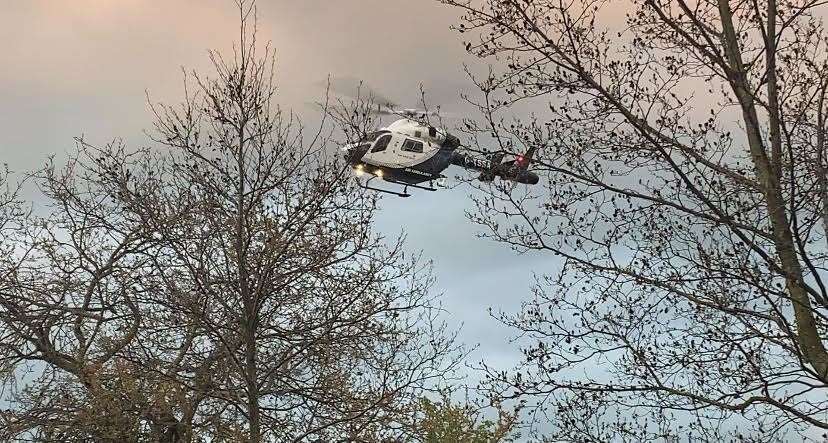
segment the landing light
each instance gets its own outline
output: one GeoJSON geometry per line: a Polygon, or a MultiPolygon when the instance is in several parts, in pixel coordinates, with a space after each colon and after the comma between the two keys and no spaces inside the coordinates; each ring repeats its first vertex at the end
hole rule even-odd
{"type": "Polygon", "coordinates": [[[377,171],[376,169],[376,175],[381,178],[383,175],[383,171],[378,169],[377,171]]]}

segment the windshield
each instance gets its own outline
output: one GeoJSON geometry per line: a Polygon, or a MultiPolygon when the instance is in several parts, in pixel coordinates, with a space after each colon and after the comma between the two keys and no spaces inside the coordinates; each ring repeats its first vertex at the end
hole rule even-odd
{"type": "Polygon", "coordinates": [[[380,152],[385,150],[388,144],[391,139],[391,135],[390,134],[384,136],[378,140],[371,151],[372,153],[376,152],[380,152]]]}
{"type": "Polygon", "coordinates": [[[376,131],[368,133],[361,141],[360,139],[360,143],[371,143],[375,141],[380,135],[391,132],[389,131],[376,131]]]}

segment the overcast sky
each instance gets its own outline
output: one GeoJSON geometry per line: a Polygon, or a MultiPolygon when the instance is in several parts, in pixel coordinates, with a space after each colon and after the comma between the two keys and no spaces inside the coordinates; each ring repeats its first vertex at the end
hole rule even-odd
{"type": "MultiPolygon", "coordinates": [[[[0,39],[5,46],[0,64],[0,160],[19,172],[40,166],[51,153],[60,157],[73,149],[72,137],[83,134],[90,141],[101,144],[118,137],[134,147],[149,143],[142,131],[152,126],[144,91],[157,101],[176,102],[182,97],[181,66],[209,73],[206,49],[227,50],[238,35],[237,14],[231,0],[180,0],[168,1],[132,0],[32,0],[4,2],[0,20],[0,39]]],[[[404,106],[417,106],[418,84],[422,82],[433,102],[450,111],[465,111],[459,102],[459,92],[472,89],[461,68],[464,62],[480,67],[480,62],[465,55],[459,36],[448,28],[457,20],[457,12],[430,0],[260,0],[259,5],[259,39],[270,40],[277,53],[281,103],[304,114],[311,111],[304,103],[317,99],[323,92],[318,84],[328,75],[357,77],[404,106]]],[[[517,349],[509,344],[510,332],[488,316],[488,308],[516,311],[528,296],[532,271],[548,272],[556,265],[547,258],[519,256],[503,246],[475,238],[479,228],[466,220],[463,212],[472,208],[469,186],[432,193],[417,192],[409,199],[385,198],[376,228],[392,237],[405,229],[410,250],[420,250],[434,262],[440,290],[452,324],[463,325],[461,339],[469,345],[481,345],[471,359],[505,367],[517,361],[517,349]]]]}

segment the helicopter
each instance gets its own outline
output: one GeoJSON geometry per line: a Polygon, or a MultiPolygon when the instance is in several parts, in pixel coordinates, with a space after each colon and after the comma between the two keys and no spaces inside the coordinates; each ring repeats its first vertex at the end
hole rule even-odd
{"type": "Polygon", "coordinates": [[[362,188],[409,198],[408,188],[435,191],[434,182],[441,183],[446,177],[441,173],[452,165],[478,172],[478,181],[490,182],[497,178],[530,185],[539,183],[538,175],[528,170],[536,147],[530,147],[525,154],[517,155],[514,159],[503,162],[504,153],[493,153],[486,159],[458,152],[462,142],[444,129],[430,125],[424,118],[429,113],[413,109],[396,110],[379,108],[375,113],[396,115],[400,118],[387,126],[367,134],[355,143],[343,146],[344,158],[353,168],[357,176],[370,175],[366,183],[356,180],[362,188]],[[371,186],[371,182],[376,179],[402,186],[402,192],[371,186]]]}

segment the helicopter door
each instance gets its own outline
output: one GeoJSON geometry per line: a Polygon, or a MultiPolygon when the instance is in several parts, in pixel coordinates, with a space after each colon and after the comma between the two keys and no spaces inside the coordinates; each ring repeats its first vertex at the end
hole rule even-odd
{"type": "Polygon", "coordinates": [[[413,160],[423,153],[423,143],[422,141],[406,138],[402,144],[399,152],[400,156],[406,159],[413,160]]]}
{"type": "Polygon", "coordinates": [[[385,134],[377,139],[371,148],[365,155],[363,158],[366,160],[379,160],[385,157],[386,151],[391,140],[392,136],[391,134],[385,134]]]}
{"type": "Polygon", "coordinates": [[[364,157],[368,161],[374,164],[391,167],[395,167],[399,166],[400,161],[405,159],[399,157],[399,146],[401,145],[400,136],[397,134],[386,134],[379,138],[374,145],[364,157]]]}

